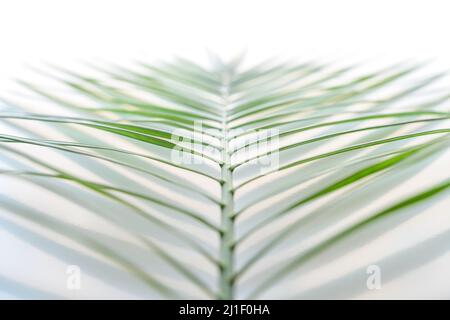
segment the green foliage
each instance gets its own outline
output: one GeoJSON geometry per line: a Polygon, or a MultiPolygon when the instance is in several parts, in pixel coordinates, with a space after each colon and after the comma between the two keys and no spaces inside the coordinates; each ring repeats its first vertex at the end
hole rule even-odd
{"type": "Polygon", "coordinates": [[[443,172],[440,181],[405,189],[392,198],[384,198],[422,171],[447,148],[449,140],[448,92],[429,94],[424,92],[444,75],[438,75],[406,82],[420,67],[393,66],[376,72],[358,73],[355,67],[338,68],[317,64],[263,63],[243,70],[237,60],[225,65],[219,61],[210,69],[179,58],[176,62],[157,65],[139,63],[133,68],[91,66],[94,76],[55,67],[42,74],[60,85],[57,89],[23,81],[19,82],[33,97],[28,104],[4,99],[9,111],[1,111],[0,155],[2,179],[21,179],[76,205],[125,234],[127,239],[105,230],[92,230],[67,221],[65,215],[51,215],[51,204],[26,195],[15,197],[0,194],[0,206],[9,214],[40,227],[41,233],[21,228],[16,220],[1,222],[6,229],[28,240],[41,238],[33,244],[64,261],[63,251],[90,262],[91,275],[125,289],[130,279],[116,282],[104,274],[129,274],[151,293],[148,297],[169,298],[259,298],[269,289],[301,271],[304,266],[351,238],[356,248],[358,236],[379,222],[395,215],[409,216],[420,205],[429,205],[450,187],[448,172],[443,172]],[[233,148],[234,141],[245,140],[250,131],[277,129],[280,146],[276,151],[281,163],[267,172],[256,171],[249,162],[263,158],[268,151],[247,152],[262,141],[260,137],[233,148]],[[205,161],[195,164],[174,161],[171,154],[175,147],[205,161]],[[265,267],[268,257],[290,244],[292,254],[274,266],[265,267]],[[69,239],[59,253],[52,249],[51,233],[69,239]],[[173,132],[194,143],[187,145],[173,138],[173,132]],[[189,284],[191,289],[183,291],[179,278],[189,284]],[[326,232],[317,242],[307,237],[326,232]],[[90,255],[78,250],[82,246],[90,255]]]}

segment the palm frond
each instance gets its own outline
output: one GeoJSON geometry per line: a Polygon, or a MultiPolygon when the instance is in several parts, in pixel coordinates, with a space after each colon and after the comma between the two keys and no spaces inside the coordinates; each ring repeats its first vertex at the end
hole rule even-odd
{"type": "MultiPolygon", "coordinates": [[[[90,65],[87,74],[56,66],[36,70],[46,84],[18,81],[26,94],[2,98],[6,108],[0,112],[0,171],[4,187],[9,183],[15,188],[1,188],[0,205],[4,213],[1,224],[4,229],[59,260],[77,264],[91,276],[119,289],[141,297],[158,298],[209,298],[216,299],[309,296],[300,283],[312,267],[332,262],[368,243],[376,242],[379,236],[441,200],[450,187],[449,170],[438,175],[422,176],[431,163],[441,161],[450,141],[449,91],[430,90],[445,77],[441,74],[417,77],[424,65],[393,65],[377,71],[360,71],[358,66],[340,67],[312,62],[298,64],[265,62],[248,68],[241,67],[239,58],[228,64],[217,58],[213,67],[208,68],[180,58],[173,62],[154,65],[139,61],[132,67],[90,65]],[[296,292],[280,294],[287,287],[296,292]]],[[[58,292],[26,285],[0,276],[0,280],[11,293],[26,297],[52,297],[65,295],[63,288],[58,292]]],[[[311,294],[324,289],[327,283],[314,285],[311,294]]]]}

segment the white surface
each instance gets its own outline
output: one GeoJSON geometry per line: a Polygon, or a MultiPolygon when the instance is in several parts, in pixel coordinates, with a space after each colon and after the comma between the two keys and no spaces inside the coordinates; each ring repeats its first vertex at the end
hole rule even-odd
{"type": "Polygon", "coordinates": [[[133,57],[164,58],[174,54],[200,59],[204,59],[206,47],[228,58],[245,48],[253,59],[261,59],[280,54],[297,58],[354,59],[384,59],[395,60],[436,58],[439,63],[450,67],[450,45],[448,38],[450,4],[446,1],[368,1],[348,0],[340,1],[232,0],[224,2],[207,0],[128,1],[95,0],[62,1],[52,0],[33,1],[16,0],[0,2],[0,77],[2,85],[6,79],[17,74],[24,62],[33,64],[42,60],[46,61],[100,58],[114,61],[127,60],[133,57]]]}

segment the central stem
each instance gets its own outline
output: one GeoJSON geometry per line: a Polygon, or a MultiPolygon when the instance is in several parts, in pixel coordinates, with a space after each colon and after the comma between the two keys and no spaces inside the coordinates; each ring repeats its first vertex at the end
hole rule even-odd
{"type": "Polygon", "coordinates": [[[220,242],[220,259],[221,263],[220,276],[220,299],[233,299],[233,246],[234,228],[233,223],[234,205],[232,181],[232,171],[230,168],[230,155],[228,139],[227,108],[229,103],[228,99],[229,93],[229,84],[230,78],[228,73],[225,73],[223,78],[222,95],[224,101],[223,104],[222,134],[221,149],[222,153],[221,156],[223,163],[221,167],[221,172],[222,184],[221,189],[222,193],[221,198],[222,202],[221,211],[221,226],[222,230],[220,242]]]}

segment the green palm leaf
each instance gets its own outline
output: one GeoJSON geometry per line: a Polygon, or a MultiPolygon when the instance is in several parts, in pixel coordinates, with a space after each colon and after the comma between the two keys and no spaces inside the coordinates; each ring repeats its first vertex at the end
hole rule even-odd
{"type": "MultiPolygon", "coordinates": [[[[125,291],[149,298],[211,298],[216,299],[276,297],[288,281],[296,281],[312,266],[337,260],[336,252],[349,252],[378,238],[370,230],[376,226],[384,226],[378,234],[389,231],[391,226],[380,223],[399,216],[406,220],[440,199],[450,187],[448,171],[414,188],[405,188],[405,182],[413,181],[448,149],[450,130],[449,93],[429,90],[444,77],[444,73],[412,80],[422,67],[394,65],[375,72],[359,72],[356,66],[337,67],[311,62],[299,64],[267,62],[245,69],[236,61],[226,64],[215,58],[215,66],[208,68],[180,58],[171,63],[156,65],[139,62],[134,67],[89,65],[92,71],[86,74],[54,66],[36,72],[55,87],[20,80],[27,98],[16,95],[2,99],[6,107],[0,113],[0,155],[2,180],[26,185],[71,207],[77,207],[93,220],[86,226],[77,225],[76,210],[56,213],[50,202],[43,202],[29,194],[1,192],[0,205],[6,215],[1,224],[6,231],[23,239],[59,260],[77,262],[93,277],[125,291]],[[182,157],[182,161],[174,159],[174,151],[182,157]],[[58,243],[59,236],[68,242],[58,243]]],[[[26,297],[53,297],[59,294],[0,277],[8,293],[26,297]]]]}

